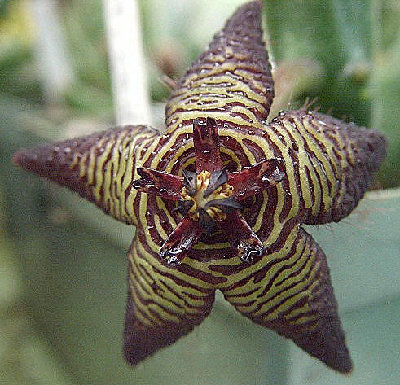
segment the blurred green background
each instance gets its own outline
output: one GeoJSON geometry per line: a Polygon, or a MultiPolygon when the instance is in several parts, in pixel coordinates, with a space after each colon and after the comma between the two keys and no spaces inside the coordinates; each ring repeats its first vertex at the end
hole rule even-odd
{"type": "MultiPolygon", "coordinates": [[[[111,79],[108,64],[102,0],[52,0],[57,6],[62,45],[65,62],[59,64],[63,69],[56,79],[42,72],[43,52],[39,43],[43,39],[32,6],[33,0],[0,0],[0,384],[22,384],[144,384],[400,384],[400,328],[398,321],[400,304],[400,189],[400,108],[400,2],[396,0],[306,0],[265,0],[265,14],[270,52],[275,65],[276,95],[272,116],[282,109],[298,108],[311,100],[323,112],[383,131],[389,140],[389,154],[373,188],[386,191],[370,193],[354,214],[340,224],[322,227],[312,232],[328,254],[336,291],[356,369],[354,374],[347,378],[336,374],[309,358],[290,343],[272,333],[254,325],[236,314],[219,299],[209,319],[189,336],[135,368],[128,368],[122,359],[121,346],[126,289],[125,254],[135,229],[117,223],[74,195],[15,168],[10,161],[13,151],[44,141],[80,135],[114,124],[111,79]]],[[[182,74],[241,1],[140,0],[140,7],[148,82],[156,124],[162,128],[159,116],[169,91],[160,79],[165,75],[175,79],[182,74]]]]}

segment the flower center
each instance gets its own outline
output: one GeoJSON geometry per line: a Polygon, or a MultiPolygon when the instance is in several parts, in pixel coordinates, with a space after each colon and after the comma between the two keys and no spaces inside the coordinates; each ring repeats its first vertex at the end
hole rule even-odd
{"type": "Polygon", "coordinates": [[[213,221],[217,221],[226,220],[226,213],[220,208],[216,206],[220,205],[223,206],[226,199],[230,198],[233,194],[234,187],[225,182],[220,185],[214,186],[210,186],[211,173],[207,171],[202,171],[196,176],[195,185],[195,189],[185,186],[181,189],[181,199],[184,201],[183,206],[190,207],[187,213],[194,220],[199,220],[200,213],[205,211],[213,221]]]}
{"type": "Polygon", "coordinates": [[[220,153],[220,149],[217,122],[211,118],[193,120],[193,139],[196,161],[196,173],[184,169],[181,177],[161,171],[145,168],[138,168],[137,172],[141,178],[134,181],[133,187],[144,193],[156,195],[164,199],[176,202],[178,206],[173,210],[179,212],[183,215],[176,227],[169,235],[160,248],[160,258],[170,264],[179,264],[189,254],[191,249],[199,240],[203,234],[211,234],[218,230],[222,232],[243,261],[250,263],[263,255],[264,245],[243,217],[241,213],[241,202],[254,195],[274,186],[282,180],[284,175],[281,171],[281,162],[277,159],[266,159],[252,166],[243,168],[240,172],[229,172],[224,168],[220,153]]]}

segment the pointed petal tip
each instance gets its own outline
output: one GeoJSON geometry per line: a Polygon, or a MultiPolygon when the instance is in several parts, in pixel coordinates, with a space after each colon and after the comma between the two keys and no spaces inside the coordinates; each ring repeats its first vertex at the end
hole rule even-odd
{"type": "Polygon", "coordinates": [[[322,359],[323,362],[330,368],[342,374],[349,375],[353,372],[354,367],[349,353],[346,347],[346,351],[342,352],[343,354],[340,355],[340,357],[334,357],[334,358],[330,360],[326,360],[322,359]]]}
{"type": "Polygon", "coordinates": [[[34,149],[22,149],[13,154],[11,161],[17,166],[27,171],[38,173],[40,168],[40,161],[38,152],[34,149]]]}
{"type": "MultiPolygon", "coordinates": [[[[328,340],[327,349],[325,350],[319,350],[315,345],[314,349],[308,350],[311,355],[320,360],[324,363],[330,368],[340,373],[345,374],[350,374],[353,370],[353,363],[348,349],[345,342],[344,335],[340,339],[336,339],[331,330],[329,334],[326,330],[325,338],[321,342],[321,344],[328,340]]],[[[312,339],[317,342],[321,336],[314,336],[312,339]]],[[[301,346],[301,343],[297,345],[301,346]]]]}
{"type": "Polygon", "coordinates": [[[58,143],[50,143],[48,144],[44,144],[31,148],[18,150],[12,157],[13,163],[18,166],[29,172],[31,172],[43,177],[47,177],[53,179],[58,176],[58,172],[61,168],[68,167],[72,160],[71,148],[62,148],[62,145],[58,143]]]}
{"type": "Polygon", "coordinates": [[[353,363],[350,357],[349,357],[347,361],[343,363],[342,364],[339,368],[335,369],[337,370],[341,373],[347,375],[351,375],[353,372],[354,368],[353,363]]]}
{"type": "Polygon", "coordinates": [[[263,6],[263,1],[261,0],[254,0],[245,3],[237,8],[235,12],[235,14],[243,14],[249,16],[247,17],[254,16],[254,15],[258,16],[262,10],[263,6]]]}
{"type": "MultiPolygon", "coordinates": [[[[123,353],[126,360],[129,364],[134,366],[151,356],[159,350],[172,344],[180,338],[186,335],[203,322],[204,319],[210,314],[214,300],[214,290],[210,290],[208,295],[200,305],[198,305],[199,312],[195,315],[187,313],[183,315],[176,314],[176,322],[164,319],[157,314],[154,319],[146,319],[146,323],[141,321],[143,314],[139,317],[140,313],[140,302],[137,302],[138,294],[133,297],[131,293],[128,293],[126,312],[124,335],[123,353]]],[[[168,299],[164,298],[162,300],[168,302],[168,299]]],[[[185,298],[182,303],[187,303],[185,298]]],[[[149,311],[154,315],[156,313],[149,311]]]]}
{"type": "Polygon", "coordinates": [[[24,150],[20,150],[13,154],[11,160],[14,165],[22,167],[21,165],[23,156],[24,150]]]}
{"type": "Polygon", "coordinates": [[[146,359],[151,356],[160,349],[169,346],[182,336],[188,333],[192,329],[189,327],[185,330],[177,330],[177,325],[170,323],[172,324],[165,324],[160,327],[155,326],[151,327],[139,325],[139,324],[134,327],[131,325],[126,325],[123,350],[124,356],[126,360],[130,365],[135,366],[146,359]]]}
{"type": "Polygon", "coordinates": [[[225,31],[228,30],[235,29],[236,26],[243,28],[243,27],[248,28],[260,27],[261,23],[261,18],[263,3],[261,0],[255,0],[244,4],[238,8],[227,22],[225,27],[225,31]]]}

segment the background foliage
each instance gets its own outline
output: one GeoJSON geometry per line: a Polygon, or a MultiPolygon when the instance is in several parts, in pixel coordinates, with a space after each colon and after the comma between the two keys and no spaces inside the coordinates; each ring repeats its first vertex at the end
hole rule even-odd
{"type": "MultiPolygon", "coordinates": [[[[82,134],[113,124],[113,110],[101,0],[59,0],[58,4],[74,78],[59,100],[48,100],[37,64],[37,31],[28,0],[0,1],[0,382],[8,384],[114,384],[191,383],[194,373],[203,373],[193,384],[219,384],[266,383],[294,383],[285,370],[289,348],[278,336],[258,328],[228,311],[220,304],[201,328],[179,344],[163,352],[134,371],[124,365],[120,352],[125,295],[125,254],[134,230],[114,222],[73,195],[14,168],[10,162],[11,154],[19,148],[42,141],[82,134]],[[273,356],[263,356],[266,349],[275,351],[273,356]],[[177,374],[182,368],[185,364],[185,372],[177,374]]],[[[307,1],[265,0],[265,11],[277,85],[277,99],[272,111],[303,106],[308,96],[323,111],[385,132],[390,143],[389,156],[378,178],[377,187],[394,187],[400,185],[400,133],[400,3],[395,0],[311,0],[307,1]]],[[[212,2],[203,0],[189,3],[184,0],[147,0],[140,2],[151,96],[155,104],[166,102],[168,90],[159,79],[164,74],[173,77],[180,76],[241,0],[212,2]]],[[[398,256],[396,216],[390,211],[391,221],[387,222],[387,210],[399,210],[399,198],[397,193],[391,203],[378,203],[374,212],[377,227],[389,231],[359,231],[370,235],[365,242],[358,239],[357,230],[352,233],[360,245],[359,258],[370,255],[398,256]]],[[[374,301],[398,296],[400,289],[397,281],[380,279],[376,286],[374,301]]],[[[396,383],[396,373],[389,367],[363,383],[383,383],[396,383]]],[[[348,306],[367,306],[373,296],[368,290],[360,290],[348,306]]],[[[349,223],[358,223],[359,218],[340,226],[335,234],[347,233],[349,223]]],[[[347,272],[349,282],[359,266],[347,272]]],[[[377,274],[385,274],[388,261],[377,274]]],[[[339,282],[338,292],[342,293],[344,285],[339,282]]],[[[398,263],[393,257],[390,269],[398,263]]],[[[368,287],[375,287],[373,276],[368,287]]],[[[373,356],[379,358],[379,348],[373,356]]]]}

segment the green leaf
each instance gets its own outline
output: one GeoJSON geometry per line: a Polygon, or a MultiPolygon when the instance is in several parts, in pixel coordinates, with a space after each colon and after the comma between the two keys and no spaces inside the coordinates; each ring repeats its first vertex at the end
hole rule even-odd
{"type": "Polygon", "coordinates": [[[400,17],[400,8],[398,2],[394,1],[378,2],[375,11],[375,18],[374,33],[376,37],[375,41],[374,62],[373,70],[369,90],[369,95],[373,101],[372,120],[372,125],[380,129],[386,134],[389,144],[389,149],[387,158],[383,165],[380,174],[380,178],[385,186],[395,186],[400,184],[400,170],[399,166],[400,156],[400,58],[400,30],[398,21],[400,17]]]}
{"type": "Polygon", "coordinates": [[[308,60],[316,63],[323,70],[316,76],[322,76],[319,89],[302,89],[303,101],[298,102],[301,106],[304,102],[304,96],[312,98],[317,97],[316,106],[320,107],[323,112],[331,111],[337,117],[341,118],[345,116],[352,119],[361,126],[369,123],[370,105],[363,95],[362,91],[365,86],[366,80],[363,70],[368,67],[370,32],[370,2],[350,1],[326,1],[312,0],[305,2],[296,2],[288,0],[281,1],[266,1],[265,5],[267,16],[267,23],[272,51],[279,67],[281,63],[308,60]]]}
{"type": "Polygon", "coordinates": [[[304,97],[317,98],[315,105],[325,112],[341,119],[352,120],[357,124],[379,129],[385,133],[389,142],[389,153],[378,179],[384,187],[398,186],[400,182],[400,170],[397,166],[400,158],[400,111],[398,107],[400,100],[400,29],[399,25],[400,11],[397,1],[330,0],[326,1],[312,0],[306,2],[282,0],[265,2],[269,35],[273,55],[277,62],[277,90],[280,80],[287,81],[288,77],[279,76],[279,67],[289,68],[289,81],[294,82],[292,107],[304,105],[304,97]],[[309,70],[314,76],[314,81],[293,81],[296,76],[305,79],[303,62],[309,62],[309,70]],[[294,70],[300,62],[299,71],[294,70]]]}

